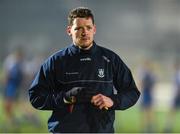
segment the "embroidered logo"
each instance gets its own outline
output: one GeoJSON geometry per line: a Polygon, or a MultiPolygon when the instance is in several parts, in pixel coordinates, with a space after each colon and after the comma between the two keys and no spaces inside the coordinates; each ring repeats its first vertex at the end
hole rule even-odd
{"type": "Polygon", "coordinates": [[[64,74],[69,75],[76,75],[80,73],[78,72],[67,72],[64,74]]]}
{"type": "Polygon", "coordinates": [[[107,57],[103,55],[103,57],[102,55],[103,59],[109,63],[110,61],[107,57]]]}
{"type": "Polygon", "coordinates": [[[102,78],[105,76],[104,73],[104,69],[98,69],[98,75],[101,79],[102,78]]]}
{"type": "Polygon", "coordinates": [[[85,57],[87,58],[81,58],[80,61],[91,61],[91,58],[89,57],[85,57]]]}

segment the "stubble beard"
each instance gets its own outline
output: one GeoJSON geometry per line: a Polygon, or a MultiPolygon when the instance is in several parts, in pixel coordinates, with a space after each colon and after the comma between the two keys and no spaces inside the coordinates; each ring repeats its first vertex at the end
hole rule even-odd
{"type": "Polygon", "coordinates": [[[93,41],[89,42],[82,44],[84,43],[79,43],[78,47],[84,50],[88,50],[90,47],[91,49],[91,47],[93,43],[93,41]]]}

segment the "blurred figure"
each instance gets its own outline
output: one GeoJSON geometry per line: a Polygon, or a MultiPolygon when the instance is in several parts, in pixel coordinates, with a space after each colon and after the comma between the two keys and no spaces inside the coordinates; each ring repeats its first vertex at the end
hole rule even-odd
{"type": "MultiPolygon", "coordinates": [[[[29,124],[34,126],[40,128],[42,124],[41,125],[41,120],[39,116],[37,115],[37,111],[36,111],[32,109],[30,104],[28,102],[27,104],[29,98],[27,92],[27,90],[22,90],[21,103],[20,107],[18,107],[21,112],[22,110],[22,117],[21,117],[23,122],[28,122],[29,124]]],[[[30,83],[34,77],[37,72],[43,61],[45,56],[41,54],[39,54],[36,56],[31,57],[31,59],[25,60],[24,65],[24,76],[23,80],[22,89],[27,89],[27,87],[29,87],[31,83],[30,83]]]]}
{"type": "Polygon", "coordinates": [[[168,133],[172,132],[172,130],[174,125],[173,121],[174,123],[176,114],[180,107],[180,63],[178,62],[176,62],[174,66],[174,70],[175,70],[173,79],[173,83],[175,91],[173,99],[173,103],[171,104],[173,104],[168,114],[167,119],[167,120],[165,128],[165,132],[169,132],[168,133]]]}
{"type": "Polygon", "coordinates": [[[9,125],[17,125],[15,124],[14,123],[15,120],[14,115],[14,109],[15,101],[16,103],[18,96],[17,98],[19,88],[22,82],[23,74],[22,67],[23,61],[22,59],[23,55],[21,49],[17,49],[16,51],[8,56],[7,57],[5,60],[4,65],[4,72],[5,76],[4,81],[3,80],[5,90],[4,97],[4,108],[3,108],[5,112],[4,111],[6,118],[8,124],[7,126],[10,127],[9,125]]]}
{"type": "Polygon", "coordinates": [[[153,105],[153,91],[156,79],[153,69],[153,67],[151,61],[147,60],[145,60],[142,67],[139,71],[140,83],[139,82],[142,92],[141,90],[142,96],[141,95],[142,102],[141,100],[142,114],[142,126],[143,132],[153,132],[154,130],[154,113],[152,105],[153,105]]]}

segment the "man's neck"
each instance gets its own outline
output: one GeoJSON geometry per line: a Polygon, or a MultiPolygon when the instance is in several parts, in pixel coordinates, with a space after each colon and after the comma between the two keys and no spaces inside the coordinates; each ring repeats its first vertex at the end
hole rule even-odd
{"type": "Polygon", "coordinates": [[[80,49],[85,50],[89,50],[93,45],[93,43],[91,44],[87,47],[82,47],[74,43],[74,45],[79,47],[80,49]]]}

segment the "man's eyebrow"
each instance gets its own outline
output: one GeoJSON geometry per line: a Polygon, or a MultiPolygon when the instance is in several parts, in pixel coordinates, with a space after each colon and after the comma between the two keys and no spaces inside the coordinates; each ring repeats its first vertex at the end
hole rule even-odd
{"type": "Polygon", "coordinates": [[[75,27],[75,29],[79,29],[85,27],[94,27],[91,25],[87,25],[83,26],[79,26],[75,27]]]}

